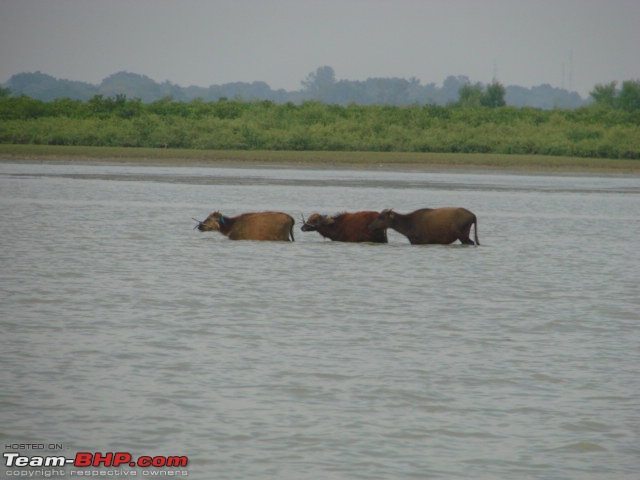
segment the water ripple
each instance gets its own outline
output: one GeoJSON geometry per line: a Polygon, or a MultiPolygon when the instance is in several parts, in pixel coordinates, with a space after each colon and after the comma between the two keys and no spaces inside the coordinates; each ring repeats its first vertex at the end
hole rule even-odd
{"type": "Polygon", "coordinates": [[[0,336],[2,441],[64,441],[75,451],[131,450],[140,454],[187,454],[193,478],[630,478],[638,469],[640,342],[636,334],[638,317],[637,261],[628,239],[640,238],[640,226],[633,216],[640,208],[637,178],[580,176],[438,175],[426,173],[285,170],[143,169],[126,166],[0,166],[0,227],[4,246],[0,252],[0,336]],[[402,212],[424,206],[465,205],[479,214],[481,247],[413,246],[393,232],[388,245],[338,244],[296,229],[296,243],[232,242],[221,236],[194,231],[191,219],[219,208],[232,214],[259,207],[302,213],[393,207],[402,212]]]}

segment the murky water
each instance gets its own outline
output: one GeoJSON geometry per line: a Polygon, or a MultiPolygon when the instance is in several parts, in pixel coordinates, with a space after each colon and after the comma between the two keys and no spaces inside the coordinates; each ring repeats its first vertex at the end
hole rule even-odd
{"type": "Polygon", "coordinates": [[[640,468],[640,181],[638,177],[513,175],[372,171],[18,164],[0,163],[0,366],[0,436],[6,451],[13,443],[63,444],[62,454],[72,458],[76,452],[128,452],[135,456],[188,455],[188,477],[202,479],[272,479],[529,478],[552,479],[635,478],[640,468]],[[478,214],[480,246],[412,246],[400,235],[390,231],[388,245],[334,243],[295,227],[296,243],[232,242],[218,234],[194,232],[191,217],[203,218],[217,208],[229,215],[264,209],[287,211],[299,220],[301,214],[392,208],[400,212],[448,205],[463,206],[478,214]]]}

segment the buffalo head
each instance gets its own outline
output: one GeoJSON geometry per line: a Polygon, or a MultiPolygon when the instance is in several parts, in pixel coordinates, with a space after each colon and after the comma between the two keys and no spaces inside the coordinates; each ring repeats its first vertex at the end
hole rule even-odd
{"type": "Polygon", "coordinates": [[[383,229],[390,228],[393,223],[396,213],[391,209],[386,209],[381,212],[378,216],[369,226],[369,230],[383,229]]]}
{"type": "Polygon", "coordinates": [[[214,212],[207,217],[204,221],[199,221],[195,228],[202,232],[211,231],[220,231],[220,226],[224,221],[224,216],[219,212],[214,212]]]}
{"type": "Polygon", "coordinates": [[[328,225],[334,223],[334,219],[332,217],[325,215],[321,215],[317,213],[312,213],[307,219],[303,221],[303,225],[301,227],[301,231],[316,231],[318,227],[324,225],[328,225]]]}

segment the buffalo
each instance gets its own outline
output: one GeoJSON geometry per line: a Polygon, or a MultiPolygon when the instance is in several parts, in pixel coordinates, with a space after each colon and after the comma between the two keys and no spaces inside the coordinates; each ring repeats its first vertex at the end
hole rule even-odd
{"type": "Polygon", "coordinates": [[[199,221],[195,228],[202,232],[211,231],[218,231],[232,240],[261,240],[284,241],[294,241],[293,228],[294,224],[294,220],[289,214],[278,212],[266,212],[244,213],[234,217],[228,217],[217,211],[208,216],[204,221],[199,221]]]}
{"type": "Polygon", "coordinates": [[[321,235],[334,241],[347,242],[364,242],[387,243],[386,229],[369,229],[368,227],[378,216],[378,212],[372,211],[359,211],[361,212],[349,213],[345,212],[333,216],[323,215],[316,213],[311,214],[305,222],[303,218],[302,231],[316,231],[321,235]]]}
{"type": "Polygon", "coordinates": [[[449,244],[459,240],[462,244],[479,245],[477,230],[477,219],[475,214],[466,209],[457,207],[434,208],[425,208],[406,214],[401,214],[389,209],[382,211],[376,219],[368,227],[373,231],[380,229],[392,228],[407,237],[411,244],[449,244]],[[475,242],[469,238],[470,230],[474,224],[475,242]]]}

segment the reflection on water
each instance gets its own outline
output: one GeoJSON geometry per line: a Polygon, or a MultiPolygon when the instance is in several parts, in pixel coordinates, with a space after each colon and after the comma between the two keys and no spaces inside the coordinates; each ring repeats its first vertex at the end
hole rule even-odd
{"type": "Polygon", "coordinates": [[[376,171],[0,164],[1,291],[2,442],[65,443],[69,457],[79,451],[128,451],[134,455],[188,455],[191,478],[212,478],[633,478],[638,469],[640,366],[638,263],[634,248],[640,235],[640,181],[632,176],[550,176],[376,171]],[[449,205],[463,205],[478,214],[480,246],[410,246],[404,237],[390,231],[388,245],[334,243],[295,227],[296,243],[231,242],[220,235],[194,232],[191,217],[203,218],[215,209],[231,215],[251,210],[278,209],[294,215],[388,208],[403,211],[449,205]]]}

